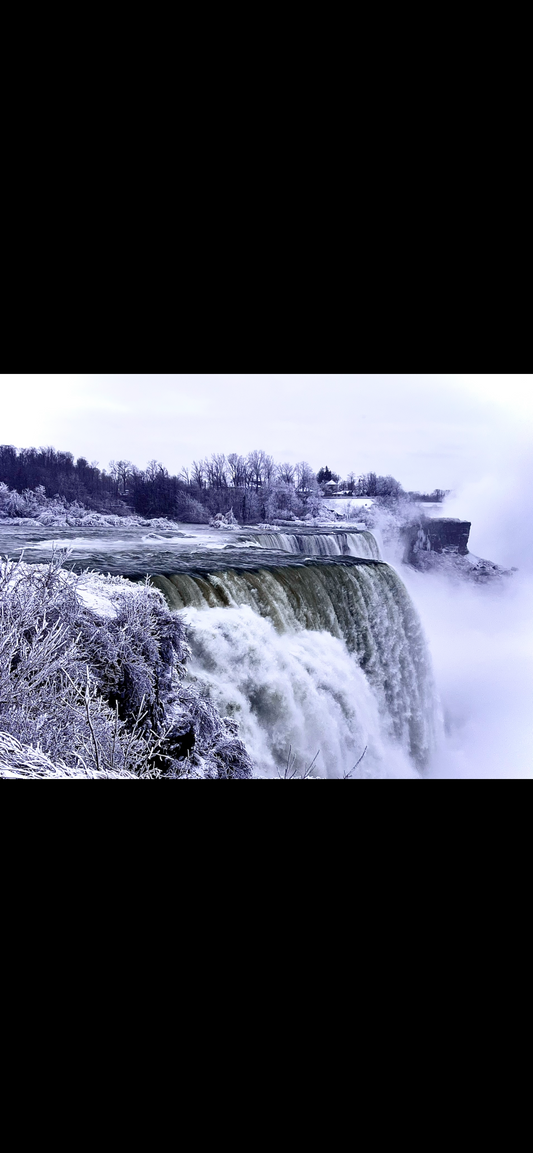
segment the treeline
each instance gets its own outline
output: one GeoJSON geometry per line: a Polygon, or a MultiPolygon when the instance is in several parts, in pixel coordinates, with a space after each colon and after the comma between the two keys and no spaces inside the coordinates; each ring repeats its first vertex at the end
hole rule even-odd
{"type": "Polygon", "coordinates": [[[381,476],[371,472],[357,477],[353,472],[349,474],[346,480],[343,480],[326,466],[319,470],[317,480],[323,489],[334,493],[341,493],[355,497],[386,498],[396,499],[403,497],[411,501],[434,502],[442,502],[450,490],[435,489],[432,493],[421,493],[417,491],[405,492],[401,484],[392,475],[381,476]]]}
{"type": "Polygon", "coordinates": [[[5,513],[11,515],[28,515],[23,509],[33,507],[36,500],[53,499],[78,505],[97,512],[124,515],[134,513],[144,517],[165,517],[190,522],[207,522],[212,515],[232,509],[240,522],[253,522],[276,515],[289,518],[317,512],[323,495],[313,471],[307,463],[277,465],[267,453],[256,450],[244,457],[237,454],[215,454],[182,470],[179,475],[171,475],[161,462],[152,459],[143,471],[128,460],[110,461],[108,471],[82,457],[75,460],[73,454],[49,448],[17,449],[11,445],[0,446],[0,480],[9,490],[4,496],[5,513]]]}
{"type": "MultiPolygon", "coordinates": [[[[127,460],[110,461],[108,470],[99,468],[96,462],[48,447],[20,449],[6,445],[0,447],[0,481],[14,494],[20,494],[21,500],[5,497],[7,514],[9,498],[14,507],[10,515],[28,515],[21,511],[23,503],[31,504],[38,489],[40,500],[53,498],[64,503],[74,503],[96,512],[123,515],[134,513],[144,517],[162,517],[189,522],[205,522],[218,513],[226,513],[231,508],[241,524],[318,514],[323,496],[343,492],[354,497],[376,497],[394,499],[405,495],[400,483],[390,476],[383,477],[373,473],[357,476],[351,472],[344,481],[326,466],[316,474],[308,463],[277,463],[265,451],[255,450],[244,456],[237,454],[213,454],[172,476],[162,463],[154,459],[142,470],[127,460]]],[[[439,499],[434,493],[428,499],[439,499]]]]}
{"type": "Polygon", "coordinates": [[[124,513],[124,502],[118,498],[116,481],[111,475],[98,468],[97,462],[90,463],[81,456],[76,462],[72,453],[58,451],[53,448],[23,448],[18,450],[12,445],[1,445],[0,450],[0,480],[11,490],[22,495],[26,491],[34,492],[39,488],[47,498],[58,497],[64,502],[75,503],[98,512],[124,513]]]}

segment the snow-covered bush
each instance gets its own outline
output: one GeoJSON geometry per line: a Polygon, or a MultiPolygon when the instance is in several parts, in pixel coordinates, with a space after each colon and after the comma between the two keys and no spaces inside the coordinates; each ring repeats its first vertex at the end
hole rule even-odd
{"type": "Polygon", "coordinates": [[[296,492],[293,484],[279,480],[270,489],[265,501],[265,520],[269,521],[282,520],[290,520],[301,516],[303,511],[303,504],[296,492]]]}
{"type": "Polygon", "coordinates": [[[13,517],[29,516],[30,514],[27,507],[27,503],[25,497],[17,492],[12,492],[4,485],[2,485],[2,509],[6,516],[13,517]]]}
{"type": "Polygon", "coordinates": [[[169,688],[173,661],[186,659],[185,630],[179,616],[170,614],[162,596],[153,588],[136,588],[116,577],[112,593],[113,617],[101,618],[85,605],[76,591],[80,578],[60,568],[61,554],[45,567],[4,562],[0,568],[0,729],[25,745],[38,746],[44,754],[73,768],[82,763],[88,770],[123,769],[136,772],[149,771],[164,734],[164,691],[169,688]]]}
{"type": "Polygon", "coordinates": [[[70,573],[60,567],[64,556],[59,552],[47,566],[8,562],[0,563],[0,776],[156,777],[182,774],[185,754],[194,777],[250,777],[252,764],[230,721],[224,721],[194,686],[181,686],[180,679],[189,653],[182,616],[170,612],[162,594],[148,584],[135,584],[120,577],[70,573]]]}
{"type": "Polygon", "coordinates": [[[226,513],[218,513],[213,517],[210,518],[209,522],[210,526],[218,529],[233,528],[238,528],[239,526],[232,509],[232,508],[226,513]]]}
{"type": "Polygon", "coordinates": [[[176,501],[175,508],[175,517],[179,522],[188,523],[207,523],[209,519],[209,514],[207,509],[195,499],[186,493],[180,493],[176,501]]]}

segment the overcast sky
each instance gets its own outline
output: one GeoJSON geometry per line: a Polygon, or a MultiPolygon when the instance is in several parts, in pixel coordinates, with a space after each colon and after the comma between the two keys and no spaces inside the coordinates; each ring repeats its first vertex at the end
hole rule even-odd
{"type": "Polygon", "coordinates": [[[152,457],[162,461],[172,473],[211,452],[245,452],[261,447],[279,460],[308,460],[315,470],[326,464],[342,475],[370,471],[397,476],[406,489],[460,488],[506,466],[515,467],[530,454],[533,423],[532,374],[3,374],[0,378],[1,400],[0,442],[24,446],[54,445],[107,467],[110,459],[126,458],[143,468],[152,457]]]}

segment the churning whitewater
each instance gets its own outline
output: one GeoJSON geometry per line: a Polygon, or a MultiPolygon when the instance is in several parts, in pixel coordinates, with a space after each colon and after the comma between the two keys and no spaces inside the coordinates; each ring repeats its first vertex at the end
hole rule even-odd
{"type": "Polygon", "coordinates": [[[420,621],[402,581],[392,567],[379,560],[379,548],[371,533],[307,535],[262,534],[260,547],[300,553],[301,563],[237,568],[211,572],[181,572],[151,577],[172,609],[186,612],[192,656],[188,671],[222,713],[240,722],[240,732],[261,776],[276,776],[286,762],[289,746],[297,753],[304,769],[319,750],[317,774],[336,779],[350,772],[363,751],[367,750],[356,776],[410,776],[425,765],[434,745],[437,710],[430,660],[420,621]],[[349,536],[361,538],[371,557],[355,559],[349,536]]]}

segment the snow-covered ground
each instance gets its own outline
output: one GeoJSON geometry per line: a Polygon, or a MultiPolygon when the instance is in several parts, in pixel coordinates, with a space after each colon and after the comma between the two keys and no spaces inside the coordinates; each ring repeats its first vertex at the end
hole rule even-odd
{"type": "MultiPolygon", "coordinates": [[[[354,510],[361,509],[368,509],[372,507],[375,502],[369,498],[337,497],[325,497],[323,503],[324,509],[336,515],[347,516],[352,508],[354,510]]],[[[353,519],[349,516],[348,519],[353,519]]]]}

